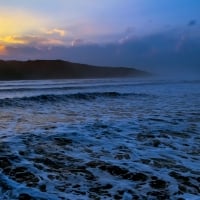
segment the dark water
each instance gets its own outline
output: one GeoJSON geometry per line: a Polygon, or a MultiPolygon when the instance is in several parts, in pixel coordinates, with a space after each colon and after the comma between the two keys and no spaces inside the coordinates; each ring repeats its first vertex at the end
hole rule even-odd
{"type": "Polygon", "coordinates": [[[53,200],[64,199],[180,199],[178,198],[200,200],[200,81],[176,81],[116,79],[99,80],[73,80],[0,82],[0,89],[0,192],[0,199],[48,199],[53,200]]]}

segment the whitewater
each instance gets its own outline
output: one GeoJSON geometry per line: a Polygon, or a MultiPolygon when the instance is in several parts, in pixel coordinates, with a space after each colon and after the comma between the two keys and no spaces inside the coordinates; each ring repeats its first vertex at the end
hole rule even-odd
{"type": "Polygon", "coordinates": [[[163,200],[167,199],[174,200],[200,200],[200,81],[134,79],[71,79],[73,80],[20,81],[0,81],[0,199],[5,200],[25,199],[50,200],[84,200],[91,199],[108,200],[112,199],[135,200],[163,200]]]}

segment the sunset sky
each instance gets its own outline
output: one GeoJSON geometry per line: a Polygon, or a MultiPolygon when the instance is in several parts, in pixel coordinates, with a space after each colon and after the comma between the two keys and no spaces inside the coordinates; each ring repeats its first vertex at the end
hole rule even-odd
{"type": "Polygon", "coordinates": [[[183,45],[188,45],[197,50],[191,54],[194,56],[195,52],[200,50],[199,46],[200,30],[200,0],[114,0],[39,0],[10,0],[0,2],[0,58],[3,59],[57,59],[62,59],[101,65],[131,65],[137,64],[142,65],[146,65],[142,60],[147,57],[163,52],[165,55],[168,48],[175,53],[188,49],[183,45]],[[104,61],[101,60],[104,55],[104,61]]]}

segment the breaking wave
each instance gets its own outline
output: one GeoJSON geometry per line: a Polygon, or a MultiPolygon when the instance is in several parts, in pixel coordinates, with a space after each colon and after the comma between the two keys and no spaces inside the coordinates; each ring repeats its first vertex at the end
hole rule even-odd
{"type": "Polygon", "coordinates": [[[149,94],[141,93],[128,93],[110,92],[91,92],[87,93],[83,93],[65,94],[52,94],[40,95],[24,97],[20,97],[8,98],[0,99],[0,107],[7,106],[22,105],[25,103],[31,102],[32,104],[33,102],[40,103],[50,103],[62,101],[73,100],[94,100],[98,98],[115,98],[138,97],[145,97],[150,96],[149,94]]]}

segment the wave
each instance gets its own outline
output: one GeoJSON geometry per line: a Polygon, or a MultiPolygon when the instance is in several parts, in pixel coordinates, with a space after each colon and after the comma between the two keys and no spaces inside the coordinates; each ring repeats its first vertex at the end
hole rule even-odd
{"type": "Polygon", "coordinates": [[[9,84],[0,84],[0,93],[9,92],[25,92],[49,90],[51,91],[54,90],[72,90],[83,89],[98,88],[117,87],[121,86],[126,87],[126,86],[130,87],[141,86],[167,85],[188,84],[200,84],[200,80],[180,80],[182,81],[174,80],[169,81],[164,80],[140,81],[131,81],[127,80],[126,82],[119,82],[119,79],[118,81],[110,82],[93,82],[89,83],[85,81],[83,82],[60,82],[48,83],[38,82],[40,81],[31,84],[31,83],[24,82],[9,84]]]}
{"type": "Polygon", "coordinates": [[[23,97],[18,98],[20,97],[8,98],[0,99],[0,107],[7,106],[22,106],[25,104],[30,102],[31,103],[35,102],[38,103],[46,103],[51,102],[49,103],[65,101],[70,100],[94,100],[98,98],[123,98],[132,96],[137,97],[145,97],[149,96],[149,94],[139,93],[129,93],[109,92],[92,92],[90,93],[84,93],[64,94],[52,94],[42,95],[23,97]]]}
{"type": "Polygon", "coordinates": [[[80,89],[85,88],[80,86],[78,87],[43,87],[35,88],[37,87],[31,88],[23,88],[25,87],[19,88],[0,88],[0,92],[29,92],[34,91],[32,92],[37,91],[45,91],[43,90],[47,91],[60,90],[80,89]]]}

